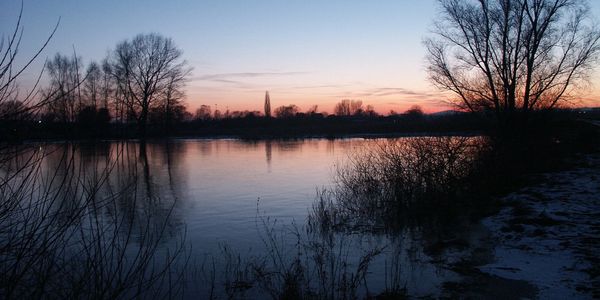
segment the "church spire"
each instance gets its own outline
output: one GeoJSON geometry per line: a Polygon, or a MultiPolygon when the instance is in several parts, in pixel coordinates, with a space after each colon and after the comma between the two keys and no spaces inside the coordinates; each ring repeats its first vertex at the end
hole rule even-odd
{"type": "Polygon", "coordinates": [[[267,90],[265,96],[264,108],[264,112],[266,117],[269,118],[271,117],[271,107],[269,93],[267,90]]]}

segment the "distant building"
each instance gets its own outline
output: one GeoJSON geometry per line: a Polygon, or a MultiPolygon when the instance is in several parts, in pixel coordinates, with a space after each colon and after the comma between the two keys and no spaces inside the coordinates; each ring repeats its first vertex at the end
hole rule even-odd
{"type": "Polygon", "coordinates": [[[270,118],[271,116],[271,107],[269,93],[267,90],[265,96],[264,108],[264,112],[266,117],[270,118]]]}

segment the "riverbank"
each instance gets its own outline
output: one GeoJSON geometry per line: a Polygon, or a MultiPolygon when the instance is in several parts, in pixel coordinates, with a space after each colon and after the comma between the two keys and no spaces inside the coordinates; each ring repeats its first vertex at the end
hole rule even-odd
{"type": "Polygon", "coordinates": [[[459,274],[462,279],[445,283],[443,295],[453,298],[530,299],[587,299],[600,297],[600,260],[595,253],[600,253],[600,196],[600,152],[598,142],[599,126],[593,122],[581,120],[578,127],[557,126],[552,135],[539,139],[540,143],[532,138],[509,148],[508,161],[489,171],[496,175],[493,182],[499,183],[506,179],[501,169],[509,162],[513,163],[509,173],[509,184],[491,199],[498,207],[471,226],[471,230],[462,237],[466,246],[461,249],[452,248],[444,250],[448,258],[442,266],[459,274]]]}
{"type": "MultiPolygon", "coordinates": [[[[403,116],[365,116],[343,117],[334,116],[322,117],[270,118],[255,117],[251,118],[233,118],[213,120],[198,120],[173,124],[167,128],[161,124],[149,124],[144,138],[228,138],[251,139],[282,139],[314,137],[319,138],[334,138],[352,136],[378,136],[385,137],[423,135],[427,134],[438,135],[450,135],[485,131],[489,126],[490,120],[479,115],[462,113],[461,114],[437,116],[427,115],[416,119],[403,116]]],[[[114,139],[137,139],[142,138],[135,123],[108,123],[91,126],[77,123],[54,123],[23,121],[4,122],[0,121],[0,140],[17,142],[27,140],[76,140],[89,139],[93,140],[114,139]]]]}
{"type": "Polygon", "coordinates": [[[600,251],[600,171],[600,152],[576,155],[568,160],[569,168],[563,170],[526,176],[533,183],[521,188],[501,198],[502,208],[499,212],[482,220],[480,233],[472,242],[467,255],[463,252],[459,259],[449,262],[447,267],[461,275],[463,279],[459,282],[448,282],[445,286],[447,295],[465,297],[503,299],[507,298],[570,299],[588,299],[600,297],[600,260],[597,255],[600,251]]]}
{"type": "Polygon", "coordinates": [[[494,262],[479,266],[478,269],[484,273],[512,280],[526,281],[538,288],[537,297],[542,299],[559,298],[600,298],[600,260],[597,255],[600,251],[600,164],[600,153],[595,153],[572,158],[573,169],[564,171],[541,174],[540,183],[519,190],[502,198],[507,205],[497,214],[483,220],[483,224],[491,230],[497,242],[494,262]]]}

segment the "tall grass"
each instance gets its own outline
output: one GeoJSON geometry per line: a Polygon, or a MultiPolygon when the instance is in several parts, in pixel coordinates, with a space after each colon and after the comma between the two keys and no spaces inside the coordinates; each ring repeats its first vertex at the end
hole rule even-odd
{"type": "Polygon", "coordinates": [[[206,257],[200,271],[201,276],[198,280],[206,286],[210,299],[217,299],[225,296],[230,299],[260,298],[283,299],[355,299],[370,295],[366,278],[368,276],[370,263],[383,252],[384,247],[373,247],[358,251],[353,237],[332,233],[324,234],[320,232],[312,231],[309,227],[296,225],[282,226],[268,217],[257,215],[257,227],[265,248],[264,252],[250,255],[241,253],[223,243],[218,254],[206,257]]]}

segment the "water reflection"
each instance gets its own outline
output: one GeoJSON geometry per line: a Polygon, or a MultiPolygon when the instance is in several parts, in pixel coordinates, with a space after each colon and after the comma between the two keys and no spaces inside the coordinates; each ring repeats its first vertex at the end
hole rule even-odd
{"type": "MultiPolygon", "coordinates": [[[[472,150],[481,142],[475,139],[446,139],[396,140],[392,141],[355,139],[341,140],[242,141],[232,140],[172,140],[151,142],[123,141],[88,144],[59,144],[35,145],[4,161],[0,168],[2,174],[8,174],[24,164],[31,153],[38,153],[40,179],[29,183],[37,186],[38,194],[31,199],[56,199],[50,207],[63,224],[73,224],[72,212],[85,208],[91,214],[78,214],[77,224],[110,224],[114,234],[101,235],[103,241],[118,241],[122,251],[143,248],[161,249],[163,256],[170,249],[181,249],[182,235],[193,249],[186,257],[201,266],[204,277],[187,279],[186,298],[205,297],[215,291],[215,285],[222,288],[220,295],[263,296],[267,294],[282,296],[313,296],[335,291],[324,298],[350,298],[367,295],[372,291],[397,296],[407,293],[426,296],[458,275],[435,261],[449,261],[448,248],[469,252],[482,234],[467,220],[442,220],[443,214],[406,214],[409,208],[445,210],[441,195],[451,195],[453,200],[461,200],[460,187],[474,158],[472,150]]],[[[117,270],[107,266],[105,272],[117,270]]]]}
{"type": "Polygon", "coordinates": [[[59,175],[52,183],[56,185],[64,181],[70,182],[71,187],[61,189],[60,198],[68,199],[74,197],[67,194],[85,191],[84,183],[103,182],[94,196],[119,194],[119,210],[139,214],[133,219],[151,215],[159,223],[169,218],[169,227],[176,228],[186,224],[195,230],[189,234],[208,250],[216,248],[219,240],[240,240],[239,244],[254,246],[261,244],[248,237],[248,231],[253,230],[257,199],[261,199],[262,208],[275,217],[287,220],[303,220],[314,198],[315,187],[331,184],[331,166],[333,162],[344,157],[348,148],[361,146],[364,140],[350,140],[338,141],[341,151],[322,151],[331,141],[320,140],[304,141],[247,141],[225,140],[172,140],[146,143],[130,141],[109,142],[90,144],[52,144],[44,145],[43,171],[47,177],[59,175]]]}
{"type": "MultiPolygon", "coordinates": [[[[130,226],[134,226],[136,220],[147,220],[156,227],[165,225],[172,229],[181,228],[184,223],[180,215],[170,213],[181,205],[177,193],[186,186],[186,178],[180,174],[180,168],[176,167],[177,159],[173,154],[173,146],[167,143],[148,145],[144,143],[117,142],[113,143],[47,145],[42,156],[42,178],[50,178],[51,180],[41,181],[39,188],[44,191],[52,191],[57,199],[66,201],[81,199],[100,201],[113,198],[115,205],[105,205],[100,208],[110,215],[126,216],[130,226]]],[[[138,228],[141,234],[146,230],[142,228],[138,228]]],[[[130,230],[124,227],[124,231],[130,230]]]]}
{"type": "Polygon", "coordinates": [[[178,278],[185,273],[178,271],[185,259],[185,247],[181,244],[184,227],[182,220],[171,213],[177,206],[177,201],[170,199],[155,184],[145,145],[119,142],[95,144],[65,144],[30,145],[6,152],[1,166],[0,197],[2,205],[0,212],[0,271],[3,275],[0,281],[0,297],[5,298],[29,298],[48,297],[52,298],[109,297],[142,297],[149,295],[175,295],[180,293],[183,281],[171,281],[172,276],[178,278]]]}
{"type": "Polygon", "coordinates": [[[268,171],[270,174],[271,170],[272,152],[272,142],[271,140],[267,140],[266,142],[265,140],[265,150],[266,160],[268,168],[268,171]]]}

